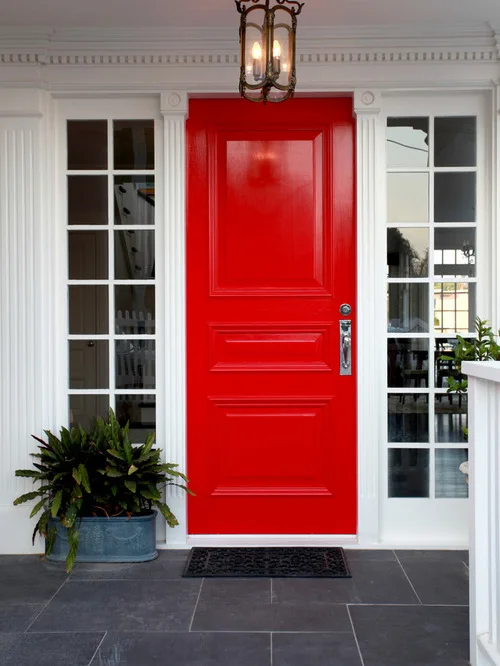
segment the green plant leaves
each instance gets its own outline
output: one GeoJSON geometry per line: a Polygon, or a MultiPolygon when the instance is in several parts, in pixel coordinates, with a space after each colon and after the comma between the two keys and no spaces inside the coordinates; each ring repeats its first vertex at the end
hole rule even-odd
{"type": "Polygon", "coordinates": [[[170,526],[176,526],[177,520],[167,504],[163,502],[161,489],[168,485],[177,485],[188,492],[186,475],[178,471],[177,464],[161,461],[161,449],[154,447],[155,433],[148,433],[144,444],[134,445],[130,442],[128,425],[121,426],[111,409],[108,420],[98,418],[93,428],[87,431],[79,425],[71,429],[61,428],[58,436],[45,430],[46,441],[34,435],[39,450],[34,454],[33,469],[16,470],[16,476],[31,478],[35,484],[41,483],[40,487],[17,498],[13,503],[20,504],[37,499],[37,503],[32,507],[31,518],[42,512],[33,532],[33,540],[38,534],[45,536],[47,552],[51,552],[56,535],[55,526],[50,524],[50,519],[58,520],[67,529],[70,549],[66,563],[68,571],[73,566],[78,548],[78,533],[76,529],[79,517],[95,515],[114,516],[123,515],[132,516],[145,514],[155,507],[161,512],[170,526]]]}

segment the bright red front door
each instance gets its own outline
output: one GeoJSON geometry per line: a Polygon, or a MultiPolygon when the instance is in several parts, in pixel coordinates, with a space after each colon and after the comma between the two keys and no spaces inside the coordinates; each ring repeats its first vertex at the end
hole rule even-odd
{"type": "Polygon", "coordinates": [[[188,528],[189,534],[351,534],[356,532],[355,353],[352,357],[352,376],[341,376],[339,321],[355,318],[354,134],[351,99],[294,99],[282,104],[264,106],[241,100],[194,100],[190,103],[188,127],[187,328],[188,475],[195,495],[189,499],[188,528]],[[346,317],[338,311],[343,302],[352,305],[352,314],[346,317]]]}

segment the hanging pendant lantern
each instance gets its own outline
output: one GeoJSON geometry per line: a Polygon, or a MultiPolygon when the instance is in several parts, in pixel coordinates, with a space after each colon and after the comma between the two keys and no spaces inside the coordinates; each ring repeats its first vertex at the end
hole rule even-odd
{"type": "Polygon", "coordinates": [[[281,102],[293,96],[296,83],[295,58],[297,17],[300,13],[304,4],[294,0],[274,0],[274,6],[270,7],[270,0],[235,0],[237,9],[241,16],[240,24],[241,65],[239,86],[240,94],[246,99],[256,102],[281,102]]]}

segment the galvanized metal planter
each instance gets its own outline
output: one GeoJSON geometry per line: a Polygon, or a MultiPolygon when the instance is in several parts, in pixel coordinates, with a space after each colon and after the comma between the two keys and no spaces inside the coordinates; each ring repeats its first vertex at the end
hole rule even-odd
{"type": "MultiPolygon", "coordinates": [[[[80,538],[76,562],[143,562],[155,559],[158,555],[156,548],[156,510],[147,515],[127,517],[84,517],[77,524],[80,538]]],[[[54,561],[65,561],[69,549],[65,527],[57,520],[57,535],[53,551],[47,559],[54,561]]]]}

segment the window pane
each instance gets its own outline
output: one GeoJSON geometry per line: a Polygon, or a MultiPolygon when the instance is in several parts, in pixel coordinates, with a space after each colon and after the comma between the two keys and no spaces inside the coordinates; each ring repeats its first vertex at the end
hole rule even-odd
{"type": "Polygon", "coordinates": [[[387,118],[387,159],[389,168],[402,167],[427,167],[429,163],[429,148],[428,144],[429,126],[429,122],[428,118],[423,117],[387,118]]]}
{"type": "Polygon", "coordinates": [[[461,443],[466,441],[464,430],[467,426],[467,394],[448,394],[435,394],[435,434],[436,442],[445,443],[461,443]]]}
{"type": "Polygon", "coordinates": [[[457,277],[475,277],[476,273],[475,259],[476,245],[476,233],[475,229],[466,227],[452,227],[448,228],[438,228],[434,230],[435,247],[434,260],[435,262],[434,267],[435,275],[444,277],[448,276],[457,277]]]}
{"type": "Polygon", "coordinates": [[[106,334],[109,332],[108,321],[108,286],[89,286],[69,286],[68,296],[69,298],[69,330],[70,334],[106,334]]]}
{"type": "Polygon", "coordinates": [[[429,450],[425,449],[389,449],[388,454],[388,467],[389,497],[429,497],[429,450]]]}
{"type": "Polygon", "coordinates": [[[442,117],[440,118],[435,118],[435,134],[434,139],[435,151],[434,162],[436,167],[447,167],[476,166],[476,117],[442,117]]]}
{"type": "Polygon", "coordinates": [[[456,223],[467,222],[472,223],[476,221],[476,173],[434,173],[435,192],[434,213],[435,222],[452,223],[456,223]]]}
{"type": "Polygon", "coordinates": [[[69,120],[67,124],[68,169],[72,170],[97,169],[107,169],[108,165],[107,152],[107,120],[69,120]]]}
{"type": "Polygon", "coordinates": [[[115,178],[114,182],[115,202],[114,220],[116,225],[153,225],[155,222],[155,190],[154,177],[150,176],[121,176],[115,178]]]}
{"type": "Polygon", "coordinates": [[[155,275],[155,244],[154,231],[131,230],[129,231],[115,231],[115,278],[122,280],[147,279],[154,279],[155,275]]]}
{"type": "Polygon", "coordinates": [[[155,290],[154,286],[139,285],[121,285],[115,287],[115,333],[120,334],[155,334],[155,290]]]}
{"type": "Polygon", "coordinates": [[[388,173],[387,178],[388,208],[388,222],[394,223],[407,222],[427,222],[429,218],[429,185],[428,174],[424,173],[388,173]]]}
{"type": "Polygon", "coordinates": [[[454,349],[457,344],[456,336],[452,338],[440,338],[436,339],[435,361],[435,384],[436,388],[448,388],[447,378],[450,377],[459,380],[465,376],[458,373],[456,364],[454,360],[450,361],[440,358],[444,355],[454,357],[454,349]]]}
{"type": "Polygon", "coordinates": [[[428,340],[417,338],[392,338],[388,340],[388,387],[423,388],[428,387],[428,356],[429,344],[428,340]]]}
{"type": "Polygon", "coordinates": [[[388,332],[424,332],[429,330],[429,324],[428,320],[429,316],[428,308],[429,288],[428,284],[388,284],[388,291],[387,309],[388,313],[388,332]]]}
{"type": "Polygon", "coordinates": [[[438,498],[468,498],[468,486],[466,476],[460,470],[460,465],[468,460],[468,449],[436,449],[435,454],[435,496],[438,498]]]}
{"type": "Polygon", "coordinates": [[[154,169],[154,120],[121,120],[113,122],[114,132],[114,168],[126,170],[131,169],[154,169]]]}
{"type": "Polygon", "coordinates": [[[73,225],[108,225],[108,180],[107,176],[68,176],[68,224],[73,225]]]}
{"type": "Polygon", "coordinates": [[[143,443],[148,434],[155,431],[156,425],[156,396],[152,395],[116,395],[116,411],[117,419],[123,427],[129,421],[129,429],[130,437],[133,443],[143,443]]]}
{"type": "Polygon", "coordinates": [[[390,442],[429,442],[429,436],[428,411],[429,413],[428,394],[388,394],[388,434],[390,442]]]}
{"type": "Polygon", "coordinates": [[[388,277],[426,277],[428,273],[429,239],[429,233],[427,229],[419,228],[391,228],[387,230],[387,255],[388,277]]]}
{"type": "Polygon", "coordinates": [[[69,279],[81,280],[88,279],[108,279],[108,233],[105,231],[70,231],[68,234],[68,241],[69,279]]]}
{"type": "Polygon", "coordinates": [[[109,387],[109,380],[108,341],[98,340],[71,340],[69,344],[70,389],[104,389],[109,387]]]}
{"type": "Polygon", "coordinates": [[[441,332],[445,333],[454,332],[466,332],[474,330],[474,320],[476,312],[476,283],[458,283],[435,283],[434,288],[434,328],[436,332],[441,332]]]}
{"type": "Polygon", "coordinates": [[[115,340],[115,355],[116,389],[142,389],[155,388],[155,340],[126,339],[128,340],[115,340]]]}
{"type": "Polygon", "coordinates": [[[71,395],[69,399],[70,411],[69,421],[71,426],[75,426],[79,424],[86,429],[91,429],[95,423],[97,417],[107,418],[109,414],[109,399],[107,395],[71,395]]]}

